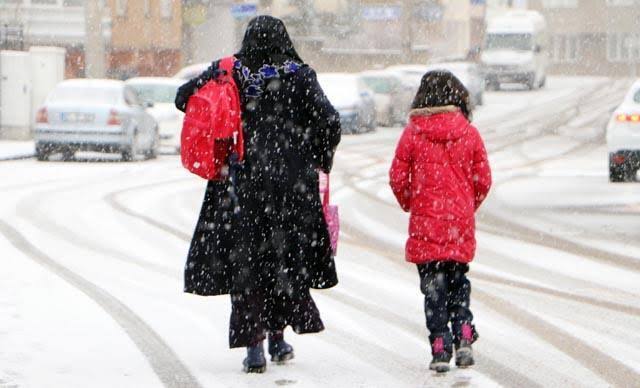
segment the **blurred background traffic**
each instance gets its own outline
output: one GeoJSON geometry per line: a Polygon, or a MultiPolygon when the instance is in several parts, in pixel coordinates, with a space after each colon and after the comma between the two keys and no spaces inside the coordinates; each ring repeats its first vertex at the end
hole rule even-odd
{"type": "Polygon", "coordinates": [[[320,80],[329,97],[340,112],[345,133],[369,132],[380,126],[402,126],[422,75],[428,70],[445,69],[452,71],[470,90],[473,106],[482,106],[484,90],[498,90],[506,86],[530,90],[545,87],[547,75],[591,75],[635,78],[640,66],[640,9],[633,0],[415,0],[393,1],[371,0],[270,0],[252,1],[174,0],[0,0],[1,93],[0,98],[0,139],[34,140],[37,159],[44,160],[59,152],[66,160],[80,150],[116,152],[126,161],[141,155],[152,158],[159,152],[178,152],[182,114],[171,105],[177,86],[202,72],[212,60],[233,52],[238,46],[248,19],[258,14],[270,14],[284,19],[302,57],[321,73],[320,80]],[[111,79],[106,83],[87,79],[111,79]]]}

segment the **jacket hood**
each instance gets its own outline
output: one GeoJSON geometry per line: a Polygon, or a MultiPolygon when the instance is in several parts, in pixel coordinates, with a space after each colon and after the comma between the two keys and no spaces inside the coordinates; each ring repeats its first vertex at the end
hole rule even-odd
{"type": "Polygon", "coordinates": [[[470,124],[468,120],[458,108],[454,106],[445,106],[441,107],[432,107],[412,110],[410,113],[410,119],[409,124],[412,130],[416,133],[425,136],[431,140],[444,142],[457,140],[463,137],[468,131],[470,124]]]}

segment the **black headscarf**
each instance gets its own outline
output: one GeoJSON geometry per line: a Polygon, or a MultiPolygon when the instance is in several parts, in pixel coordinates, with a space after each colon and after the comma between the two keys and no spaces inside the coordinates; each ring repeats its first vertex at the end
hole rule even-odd
{"type": "Polygon", "coordinates": [[[427,72],[423,75],[419,89],[410,108],[415,109],[419,109],[427,107],[434,107],[452,105],[457,106],[468,120],[472,120],[472,109],[469,92],[462,82],[448,70],[435,70],[427,72]]]}
{"type": "Polygon", "coordinates": [[[244,36],[241,48],[235,55],[238,59],[254,73],[258,71],[263,64],[281,66],[288,61],[296,62],[302,65],[303,61],[299,56],[294,47],[291,39],[283,22],[279,19],[271,16],[261,15],[252,19],[249,23],[244,36]]]}
{"type": "MultiPolygon", "coordinates": [[[[250,21],[246,30],[240,51],[235,54],[244,67],[248,68],[250,73],[257,73],[265,65],[271,65],[277,67],[282,67],[289,61],[303,66],[303,61],[296,51],[284,24],[281,20],[270,16],[262,15],[256,17],[250,21]]],[[[215,61],[205,72],[181,86],[176,93],[175,106],[184,113],[189,97],[208,81],[217,77],[220,72],[218,68],[219,62],[215,61]]],[[[243,81],[251,85],[252,75],[248,73],[243,81]]]]}

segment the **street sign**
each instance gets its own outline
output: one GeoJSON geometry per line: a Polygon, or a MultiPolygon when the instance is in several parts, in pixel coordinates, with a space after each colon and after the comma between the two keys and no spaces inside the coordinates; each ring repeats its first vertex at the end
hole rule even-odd
{"type": "Polygon", "coordinates": [[[235,4],[231,6],[231,12],[232,16],[236,19],[244,19],[252,17],[257,15],[257,4],[246,3],[244,4],[235,4]]]}
{"type": "Polygon", "coordinates": [[[373,21],[386,21],[397,20],[400,18],[402,10],[400,6],[387,6],[382,5],[378,6],[367,6],[362,8],[361,15],[364,20],[373,21]]]}
{"type": "Polygon", "coordinates": [[[438,3],[432,2],[422,3],[414,9],[414,14],[417,18],[427,22],[436,22],[442,20],[444,13],[443,6],[438,3]]]}
{"type": "Polygon", "coordinates": [[[201,3],[196,3],[188,6],[186,4],[183,8],[183,21],[187,24],[195,27],[202,24],[206,22],[207,18],[207,12],[208,10],[206,5],[201,3]]]}

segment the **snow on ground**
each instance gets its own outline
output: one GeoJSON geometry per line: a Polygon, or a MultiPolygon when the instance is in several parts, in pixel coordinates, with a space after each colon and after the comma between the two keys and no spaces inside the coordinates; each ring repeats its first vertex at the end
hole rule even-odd
{"type": "MultiPolygon", "coordinates": [[[[476,125],[486,133],[498,176],[496,188],[479,218],[479,251],[470,273],[473,283],[472,305],[481,337],[476,346],[477,366],[439,377],[428,371],[429,351],[416,269],[402,259],[408,217],[396,205],[387,185],[387,170],[401,129],[383,129],[361,136],[345,136],[337,154],[332,181],[332,200],[339,205],[344,228],[336,261],[341,282],[337,288],[314,293],[328,330],[318,335],[298,336],[286,332],[296,351],[296,359],[287,366],[269,365],[266,375],[245,375],[240,370],[245,351],[227,349],[228,297],[202,298],[181,293],[182,267],[203,194],[205,183],[181,169],[177,156],[163,156],[154,161],[128,163],[11,161],[1,163],[0,261],[4,269],[0,274],[0,315],[9,319],[0,323],[0,386],[185,386],[220,387],[289,386],[295,387],[580,386],[630,386],[639,380],[640,335],[638,271],[526,239],[489,218],[506,215],[519,225],[571,233],[578,224],[596,234],[604,221],[611,227],[600,235],[620,233],[630,225],[623,214],[586,213],[577,221],[568,223],[557,207],[599,205],[632,207],[637,202],[636,185],[611,187],[600,174],[602,146],[596,130],[581,138],[580,128],[590,121],[579,114],[555,133],[540,133],[528,139],[512,132],[513,115],[534,122],[546,114],[540,107],[552,101],[574,110],[579,90],[603,86],[605,79],[553,78],[545,90],[531,92],[514,91],[486,94],[487,104],[476,113],[476,125]],[[586,139],[597,146],[581,143],[586,139]]],[[[594,238],[585,246],[609,249],[594,238]]]]}
{"type": "Polygon", "coordinates": [[[33,141],[0,140],[0,160],[17,159],[31,157],[35,154],[35,146],[33,141]]]}

